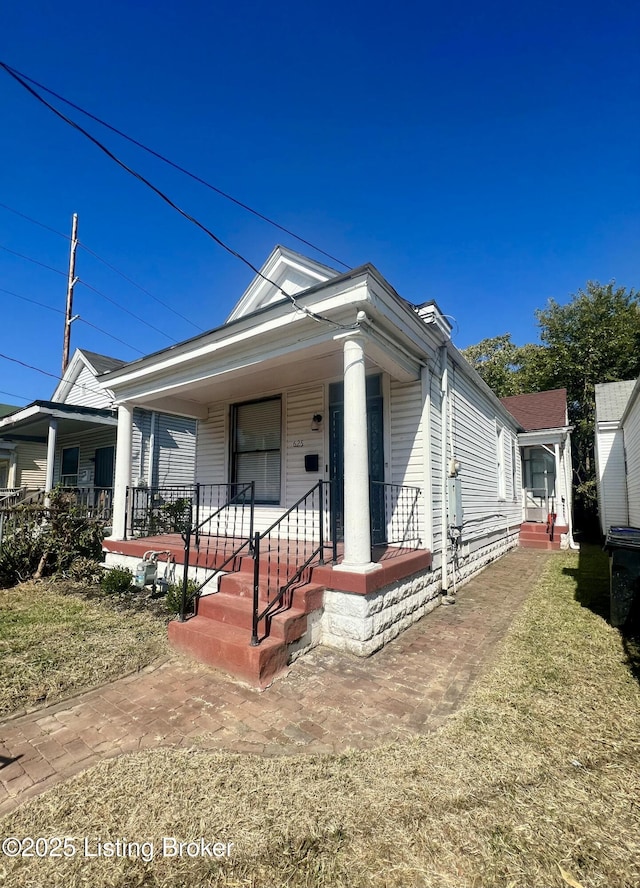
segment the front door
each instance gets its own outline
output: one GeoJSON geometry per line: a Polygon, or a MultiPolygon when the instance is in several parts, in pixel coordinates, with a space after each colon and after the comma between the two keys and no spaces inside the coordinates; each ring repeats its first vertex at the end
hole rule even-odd
{"type": "Polygon", "coordinates": [[[542,446],[524,448],[525,502],[525,520],[532,521],[545,522],[549,512],[556,511],[556,493],[555,456],[542,446]]]}
{"type": "Polygon", "coordinates": [[[95,465],[94,488],[99,489],[112,488],[114,476],[114,446],[96,448],[95,455],[95,465]]]}
{"type": "MultiPolygon", "coordinates": [[[[367,424],[369,471],[371,485],[370,490],[371,532],[373,545],[383,541],[386,534],[384,499],[384,456],[383,421],[383,403],[381,385],[381,376],[368,376],[366,381],[367,403],[367,424]]],[[[330,479],[335,482],[333,486],[333,502],[335,513],[335,527],[337,539],[342,541],[344,533],[344,398],[343,383],[331,383],[329,391],[330,442],[330,479]]]]}

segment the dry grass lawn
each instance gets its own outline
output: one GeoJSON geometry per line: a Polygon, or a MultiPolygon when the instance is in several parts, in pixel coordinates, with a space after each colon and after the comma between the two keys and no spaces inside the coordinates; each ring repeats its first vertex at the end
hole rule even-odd
{"type": "Polygon", "coordinates": [[[0,716],[53,701],[77,690],[98,685],[110,679],[142,667],[166,650],[166,623],[147,614],[114,609],[115,600],[95,598],[88,600],[76,594],[61,594],[55,580],[45,582],[28,582],[9,589],[0,590],[0,716]]]}
{"type": "Polygon", "coordinates": [[[475,687],[463,709],[438,732],[416,740],[369,751],[325,757],[299,756],[270,760],[189,750],[154,750],[102,764],[24,806],[1,823],[3,836],[76,836],[79,852],[73,859],[0,860],[6,888],[180,886],[241,888],[506,888],[636,888],[640,883],[640,693],[636,669],[619,636],[584,601],[586,584],[603,584],[601,554],[579,570],[577,554],[552,556],[547,571],[516,622],[493,667],[475,687]],[[162,858],[162,836],[234,842],[229,860],[162,858]],[[80,838],[87,836],[94,852],[98,841],[154,842],[154,859],[83,857],[80,838]]]}

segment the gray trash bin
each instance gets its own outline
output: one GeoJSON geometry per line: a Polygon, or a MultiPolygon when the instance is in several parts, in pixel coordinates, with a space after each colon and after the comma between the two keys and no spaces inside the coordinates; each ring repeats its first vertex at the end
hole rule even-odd
{"type": "Polygon", "coordinates": [[[635,610],[633,602],[640,602],[640,528],[628,527],[611,527],[607,535],[604,548],[609,552],[610,560],[610,622],[613,627],[625,628],[630,621],[635,610]]]}

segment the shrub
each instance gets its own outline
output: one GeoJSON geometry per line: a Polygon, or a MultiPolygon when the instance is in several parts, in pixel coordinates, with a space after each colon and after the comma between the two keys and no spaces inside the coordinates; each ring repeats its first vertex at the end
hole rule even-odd
{"type": "MultiPolygon", "coordinates": [[[[170,613],[174,615],[179,614],[181,608],[183,583],[181,582],[168,585],[165,602],[167,608],[170,613]]],[[[197,583],[193,580],[188,580],[187,585],[186,613],[193,612],[193,604],[198,588],[197,583]]]]}
{"type": "Polygon", "coordinates": [[[36,525],[31,526],[27,523],[6,534],[3,539],[0,546],[0,588],[6,588],[28,579],[36,571],[44,550],[44,540],[36,525]]]}
{"type": "Polygon", "coordinates": [[[131,570],[125,567],[116,566],[108,570],[102,578],[100,584],[102,591],[108,594],[124,594],[128,592],[132,589],[134,576],[131,570]]]}
{"type": "Polygon", "coordinates": [[[100,585],[104,576],[104,572],[99,561],[95,559],[83,556],[80,556],[73,561],[65,573],[68,578],[74,581],[96,586],[100,585]]]}
{"type": "Polygon", "coordinates": [[[76,559],[97,561],[101,556],[101,544],[104,533],[103,524],[97,520],[86,516],[76,502],[74,493],[61,487],[50,493],[50,508],[39,505],[22,505],[3,511],[3,534],[0,543],[0,587],[7,587],[33,576],[37,578],[54,573],[68,573],[76,559]]]}

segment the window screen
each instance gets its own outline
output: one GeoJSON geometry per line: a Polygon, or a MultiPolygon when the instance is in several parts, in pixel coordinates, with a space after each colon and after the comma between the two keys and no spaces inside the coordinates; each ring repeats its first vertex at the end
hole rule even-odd
{"type": "Polygon", "coordinates": [[[234,482],[239,483],[255,482],[255,494],[256,502],[268,504],[279,504],[281,483],[281,398],[236,405],[234,409],[234,482]]]}

